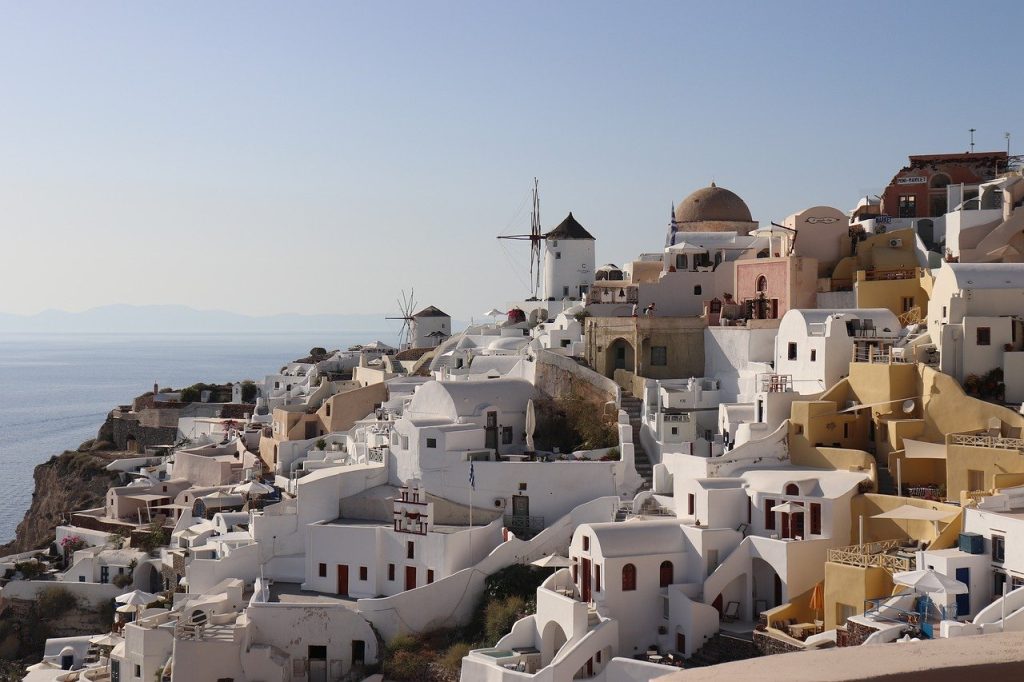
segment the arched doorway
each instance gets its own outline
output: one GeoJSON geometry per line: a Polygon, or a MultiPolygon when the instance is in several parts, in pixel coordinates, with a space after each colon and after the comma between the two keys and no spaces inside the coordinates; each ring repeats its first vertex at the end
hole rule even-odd
{"type": "Polygon", "coordinates": [[[606,354],[606,375],[613,378],[615,369],[623,369],[632,372],[635,367],[635,350],[632,344],[622,338],[618,338],[608,346],[606,354]]]}
{"type": "Polygon", "coordinates": [[[542,667],[549,665],[562,646],[566,643],[567,637],[565,631],[557,621],[552,620],[547,623],[542,632],[541,663],[542,667]]]}
{"type": "Polygon", "coordinates": [[[752,561],[752,576],[751,585],[755,619],[759,616],[760,611],[773,608],[782,604],[781,579],[771,564],[759,557],[754,557],[752,561]]]}

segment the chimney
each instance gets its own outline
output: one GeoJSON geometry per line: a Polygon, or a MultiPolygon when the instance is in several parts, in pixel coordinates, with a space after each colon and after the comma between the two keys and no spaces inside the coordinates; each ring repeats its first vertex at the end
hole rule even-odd
{"type": "Polygon", "coordinates": [[[159,393],[159,387],[158,383],[154,382],[153,389],[153,393],[155,394],[159,393]]]}

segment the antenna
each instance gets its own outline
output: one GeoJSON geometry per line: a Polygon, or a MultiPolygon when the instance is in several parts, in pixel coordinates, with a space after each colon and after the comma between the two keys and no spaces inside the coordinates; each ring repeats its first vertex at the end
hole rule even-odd
{"type": "Polygon", "coordinates": [[[397,320],[403,320],[402,328],[399,333],[399,344],[401,349],[405,349],[411,346],[412,339],[411,325],[416,304],[414,296],[414,289],[411,289],[408,297],[403,289],[401,293],[401,298],[395,300],[401,314],[398,316],[388,316],[384,319],[397,320]]]}
{"type": "Polygon", "coordinates": [[[1006,142],[1007,157],[1008,156],[1010,156],[1010,147],[1011,133],[1009,132],[1005,132],[1004,135],[1006,142]]]}
{"type": "Polygon", "coordinates": [[[533,181],[531,220],[531,229],[529,234],[498,236],[497,239],[526,240],[531,241],[530,268],[530,282],[532,289],[531,295],[536,298],[540,285],[541,247],[541,242],[544,238],[541,229],[539,201],[538,179],[535,177],[533,181]]]}
{"type": "Polygon", "coordinates": [[[974,134],[977,130],[973,127],[969,129],[970,135],[970,152],[973,153],[975,147],[974,134]]]}

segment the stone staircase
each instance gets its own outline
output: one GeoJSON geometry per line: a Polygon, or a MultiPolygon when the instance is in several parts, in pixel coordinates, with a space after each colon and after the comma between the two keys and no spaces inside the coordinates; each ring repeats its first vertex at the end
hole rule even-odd
{"type": "Polygon", "coordinates": [[[703,646],[685,661],[685,667],[701,667],[733,661],[743,660],[760,656],[761,654],[752,641],[735,635],[719,632],[705,642],[703,646]]]}
{"type": "Polygon", "coordinates": [[[897,495],[896,482],[894,477],[887,467],[880,466],[876,466],[878,482],[878,493],[889,495],[897,495]]]}
{"type": "Polygon", "coordinates": [[[653,466],[641,442],[640,437],[642,406],[642,401],[629,393],[623,392],[621,399],[620,409],[626,412],[629,418],[629,423],[632,428],[632,438],[634,446],[634,453],[635,467],[644,482],[640,490],[650,489],[653,484],[653,466]]]}

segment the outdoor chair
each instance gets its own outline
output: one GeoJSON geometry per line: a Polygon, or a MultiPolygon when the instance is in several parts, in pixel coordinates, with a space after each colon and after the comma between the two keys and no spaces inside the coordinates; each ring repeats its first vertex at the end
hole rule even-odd
{"type": "Polygon", "coordinates": [[[738,601],[729,601],[726,607],[722,614],[722,619],[728,622],[732,622],[737,620],[739,616],[739,611],[740,605],[738,601]]]}

